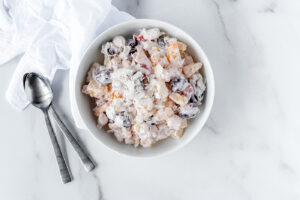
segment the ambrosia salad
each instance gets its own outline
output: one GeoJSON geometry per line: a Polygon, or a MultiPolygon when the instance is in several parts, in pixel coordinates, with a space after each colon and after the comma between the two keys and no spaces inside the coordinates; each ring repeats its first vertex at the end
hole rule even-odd
{"type": "Polygon", "coordinates": [[[95,100],[94,114],[97,118],[97,123],[100,128],[107,126],[109,132],[113,133],[118,141],[137,146],[149,147],[158,141],[171,137],[178,138],[182,136],[184,130],[187,126],[187,120],[196,117],[200,111],[199,106],[204,96],[204,92],[206,88],[203,78],[200,72],[202,66],[202,62],[194,62],[193,58],[186,52],[187,46],[176,38],[168,36],[157,28],[143,29],[138,33],[133,34],[132,38],[126,39],[122,36],[115,36],[111,42],[106,42],[102,47],[101,53],[104,54],[104,64],[94,62],[87,75],[86,82],[81,91],[91,97],[95,100]]]}

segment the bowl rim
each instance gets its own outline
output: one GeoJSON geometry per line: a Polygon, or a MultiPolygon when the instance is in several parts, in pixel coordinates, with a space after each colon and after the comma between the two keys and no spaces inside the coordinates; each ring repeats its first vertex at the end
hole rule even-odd
{"type": "Polygon", "coordinates": [[[92,134],[94,138],[104,146],[111,151],[123,156],[134,158],[155,158],[164,156],[172,153],[182,148],[192,141],[201,131],[207,121],[212,109],[214,101],[215,93],[215,82],[212,68],[208,58],[206,54],[201,47],[197,41],[190,36],[190,35],[180,28],[174,25],[164,21],[153,19],[132,19],[127,21],[119,23],[108,28],[98,35],[86,48],[74,73],[74,77],[73,82],[74,80],[73,88],[69,88],[74,90],[76,86],[76,81],[78,76],[78,72],[81,65],[84,57],[86,57],[89,50],[102,36],[113,29],[115,29],[120,26],[129,25],[133,23],[153,23],[151,24],[159,23],[171,27],[172,29],[176,29],[180,32],[183,33],[183,37],[190,41],[192,43],[199,49],[194,51],[199,55],[205,59],[205,67],[206,80],[209,75],[210,83],[209,87],[210,93],[209,91],[210,98],[209,96],[210,101],[206,101],[206,105],[204,114],[203,112],[202,123],[198,129],[197,133],[189,136],[185,141],[173,147],[158,154],[149,154],[145,156],[141,156],[137,154],[129,154],[125,152],[122,152],[110,147],[101,140],[97,138],[94,132],[86,125],[85,121],[82,117],[78,104],[76,96],[76,90],[75,95],[74,103],[78,111],[81,122],[84,124],[85,130],[92,134]]]}

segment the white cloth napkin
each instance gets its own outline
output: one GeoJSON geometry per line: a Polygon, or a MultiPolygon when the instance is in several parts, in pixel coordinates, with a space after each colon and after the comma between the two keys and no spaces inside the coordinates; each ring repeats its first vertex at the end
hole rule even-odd
{"type": "MultiPolygon", "coordinates": [[[[71,68],[70,81],[73,80],[72,73],[79,63],[82,55],[87,47],[97,35],[109,27],[123,21],[134,19],[127,13],[118,11],[115,7],[112,6],[110,0],[37,0],[33,1],[29,0],[0,0],[0,66],[17,56],[22,54],[22,56],[14,73],[6,93],[6,97],[9,103],[18,110],[24,109],[28,104],[23,88],[22,81],[23,75],[27,72],[37,72],[48,78],[50,83],[54,77],[55,73],[58,69],[66,69],[71,68]]],[[[77,111],[72,109],[74,119],[78,128],[84,128],[78,117],[77,111]]],[[[73,99],[73,94],[70,90],[70,99],[73,99]]]]}

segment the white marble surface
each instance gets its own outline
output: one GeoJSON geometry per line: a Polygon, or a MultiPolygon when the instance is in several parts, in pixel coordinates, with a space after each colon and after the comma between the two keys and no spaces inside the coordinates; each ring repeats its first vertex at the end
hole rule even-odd
{"type": "MultiPolygon", "coordinates": [[[[0,200],[18,200],[71,199],[76,200],[149,199],[207,199],[211,200],[226,199],[231,200],[300,199],[300,121],[300,94],[299,90],[300,82],[300,0],[189,0],[181,1],[165,0],[134,1],[112,0],[114,4],[120,9],[128,12],[138,18],[153,18],[168,21],[182,28],[197,40],[206,52],[212,64],[216,81],[216,97],[211,116],[206,126],[192,142],[180,151],[161,158],[147,159],[138,159],[123,157],[109,151],[84,130],[76,132],[98,165],[94,171],[88,174],[84,171],[69,144],[60,137],[69,160],[74,181],[66,185],[61,184],[55,159],[41,112],[32,106],[20,113],[13,110],[5,100],[4,94],[18,59],[13,60],[0,69],[0,122],[2,127],[0,137],[0,200]]],[[[68,72],[59,72],[53,85],[56,97],[55,103],[68,122],[72,125],[68,95],[68,72]]]]}

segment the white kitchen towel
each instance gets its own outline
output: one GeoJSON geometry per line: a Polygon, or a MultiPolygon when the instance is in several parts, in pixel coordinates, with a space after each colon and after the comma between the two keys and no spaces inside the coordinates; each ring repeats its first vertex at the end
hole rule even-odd
{"type": "MultiPolygon", "coordinates": [[[[65,69],[77,67],[84,51],[96,36],[109,27],[120,22],[133,19],[129,14],[119,11],[111,5],[111,0],[37,0],[33,1],[29,0],[0,0],[0,48],[1,52],[0,59],[0,66],[17,56],[22,55],[14,73],[6,93],[6,97],[9,103],[18,110],[24,109],[29,104],[23,91],[22,78],[26,72],[37,72],[46,77],[51,82],[57,69],[65,69]]],[[[72,110],[77,126],[84,128],[78,119],[77,111],[72,110]]],[[[74,93],[70,92],[70,100],[74,93]]],[[[70,73],[70,80],[74,79],[70,73]]]]}

